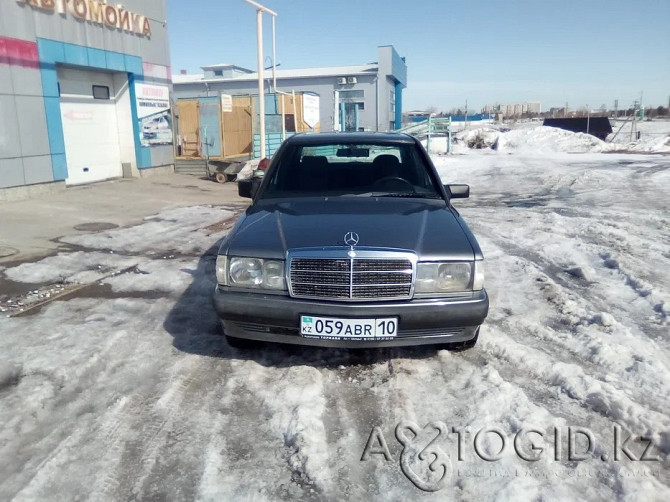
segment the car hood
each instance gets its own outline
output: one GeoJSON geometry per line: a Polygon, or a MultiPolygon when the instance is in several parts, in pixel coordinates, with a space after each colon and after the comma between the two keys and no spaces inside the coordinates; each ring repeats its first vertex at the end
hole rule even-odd
{"type": "Polygon", "coordinates": [[[422,260],[437,260],[446,258],[456,260],[474,260],[473,247],[464,228],[465,224],[442,200],[386,198],[328,198],[320,197],[278,202],[260,201],[249,208],[222,244],[220,253],[235,256],[251,256],[265,258],[284,259],[288,249],[341,246],[345,246],[344,239],[346,232],[356,232],[360,238],[357,247],[375,247],[414,250],[422,260]]]}

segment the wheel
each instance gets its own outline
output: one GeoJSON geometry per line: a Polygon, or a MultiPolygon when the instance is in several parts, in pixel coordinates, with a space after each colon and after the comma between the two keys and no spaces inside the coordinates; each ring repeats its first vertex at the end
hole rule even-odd
{"type": "Polygon", "coordinates": [[[258,347],[259,342],[252,340],[244,339],[233,337],[226,335],[226,339],[229,346],[239,349],[254,349],[258,347]]]}
{"type": "Polygon", "coordinates": [[[222,172],[217,172],[215,175],[216,181],[221,184],[226,183],[227,179],[226,175],[222,172]]]}
{"type": "Polygon", "coordinates": [[[373,188],[376,190],[393,190],[391,191],[400,190],[406,190],[414,192],[414,186],[410,182],[403,178],[394,176],[388,176],[390,177],[385,177],[378,180],[373,183],[373,188]]]}

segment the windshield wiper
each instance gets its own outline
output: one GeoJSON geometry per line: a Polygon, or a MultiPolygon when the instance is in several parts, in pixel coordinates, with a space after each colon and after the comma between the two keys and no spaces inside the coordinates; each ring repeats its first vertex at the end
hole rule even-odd
{"type": "Polygon", "coordinates": [[[376,196],[383,197],[389,197],[410,198],[420,198],[437,199],[441,198],[435,194],[424,194],[413,192],[398,192],[394,193],[387,193],[376,196]]]}

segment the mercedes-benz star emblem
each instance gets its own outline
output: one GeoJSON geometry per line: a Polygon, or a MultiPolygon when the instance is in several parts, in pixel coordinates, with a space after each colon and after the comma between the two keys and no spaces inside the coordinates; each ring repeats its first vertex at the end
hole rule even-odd
{"type": "Polygon", "coordinates": [[[348,245],[352,247],[358,244],[359,240],[359,235],[355,232],[347,232],[344,237],[344,241],[346,245],[348,245]]]}

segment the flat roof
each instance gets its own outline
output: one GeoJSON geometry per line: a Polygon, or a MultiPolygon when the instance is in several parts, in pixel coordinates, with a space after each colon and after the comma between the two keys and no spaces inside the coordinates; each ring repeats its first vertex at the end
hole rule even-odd
{"type": "MultiPolygon", "coordinates": [[[[321,77],[353,76],[358,75],[373,74],[378,71],[378,64],[367,64],[361,65],[326,67],[291,69],[276,69],[276,79],[298,78],[321,77]]],[[[218,77],[205,79],[203,74],[173,75],[173,84],[208,82],[231,82],[252,81],[258,79],[258,74],[255,72],[227,78],[223,77],[218,77]]],[[[264,78],[272,78],[272,69],[264,71],[264,78]]],[[[203,68],[212,68],[209,66],[203,66],[203,68]]]]}
{"type": "Polygon", "coordinates": [[[253,71],[246,68],[242,67],[232,64],[227,64],[222,63],[218,64],[208,65],[200,67],[204,70],[216,70],[231,69],[239,71],[245,73],[253,73],[253,71]]]}

